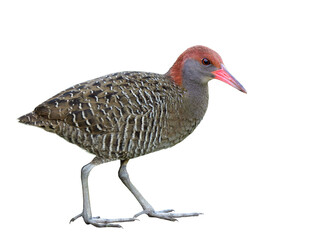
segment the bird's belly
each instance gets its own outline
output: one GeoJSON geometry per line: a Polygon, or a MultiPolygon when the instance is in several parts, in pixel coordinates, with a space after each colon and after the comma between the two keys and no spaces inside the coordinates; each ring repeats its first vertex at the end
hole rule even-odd
{"type": "Polygon", "coordinates": [[[195,120],[169,120],[166,119],[160,122],[152,122],[148,124],[143,128],[139,129],[133,128],[129,128],[125,131],[114,132],[103,134],[96,134],[96,135],[88,133],[78,128],[76,128],[65,123],[60,124],[56,134],[64,138],[68,141],[75,144],[93,154],[104,159],[105,162],[113,161],[118,159],[122,160],[129,159],[144,155],[152,152],[171,147],[185,139],[195,128],[199,122],[195,120]]]}
{"type": "Polygon", "coordinates": [[[97,156],[102,158],[106,162],[112,161],[117,159],[122,160],[134,158],[140,156],[165,148],[169,147],[169,143],[166,141],[162,141],[163,137],[166,139],[163,127],[157,124],[148,124],[146,128],[142,129],[129,128],[125,131],[121,131],[102,134],[96,134],[96,135],[88,133],[78,128],[73,127],[63,122],[55,133],[68,141],[79,146],[80,147],[97,156]]]}

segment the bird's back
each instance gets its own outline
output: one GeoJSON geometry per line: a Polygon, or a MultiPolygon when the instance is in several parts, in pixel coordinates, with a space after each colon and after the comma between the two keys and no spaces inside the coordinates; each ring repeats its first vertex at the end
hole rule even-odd
{"type": "Polygon", "coordinates": [[[24,123],[41,127],[48,131],[53,132],[71,142],[108,161],[119,159],[128,159],[175,145],[191,133],[199,121],[184,119],[181,109],[185,94],[184,90],[176,85],[165,75],[140,72],[120,72],[78,84],[61,92],[38,106],[32,113],[22,116],[19,120],[24,123]]]}

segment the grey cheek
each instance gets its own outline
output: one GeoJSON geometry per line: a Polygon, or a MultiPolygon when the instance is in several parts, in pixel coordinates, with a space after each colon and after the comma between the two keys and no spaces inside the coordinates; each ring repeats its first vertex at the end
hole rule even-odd
{"type": "Polygon", "coordinates": [[[203,65],[199,62],[195,60],[191,59],[189,59],[184,63],[183,74],[183,82],[185,85],[190,84],[204,84],[210,80],[214,78],[214,76],[211,71],[217,70],[215,69],[217,68],[212,65],[208,66],[203,65]]]}

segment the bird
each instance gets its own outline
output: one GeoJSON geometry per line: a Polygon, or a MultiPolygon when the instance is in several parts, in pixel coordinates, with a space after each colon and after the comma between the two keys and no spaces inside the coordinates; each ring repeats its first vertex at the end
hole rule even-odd
{"type": "Polygon", "coordinates": [[[81,176],[83,199],[83,209],[81,213],[72,218],[70,222],[82,217],[85,223],[98,227],[122,227],[119,223],[135,221],[139,215],[145,214],[151,217],[167,220],[175,221],[179,218],[197,216],[201,214],[197,212],[187,213],[177,213],[172,209],[156,211],[132,183],[127,172],[127,164],[131,159],[174,146],[191,134],[203,118],[207,109],[209,96],[208,91],[208,84],[210,80],[217,79],[230,85],[243,93],[247,93],[245,89],[228,71],[219,54],[210,48],[200,45],[196,45],[185,50],[177,59],[170,69],[164,74],[146,72],[130,71],[118,72],[77,84],[55,95],[36,107],[33,111],[19,118],[19,122],[38,127],[55,134],[95,155],[94,159],[81,168],[81,176]],[[130,218],[122,218],[110,219],[92,216],[89,192],[88,179],[91,170],[98,165],[120,159],[120,167],[118,173],[119,178],[139,202],[143,210],[130,218]]]}

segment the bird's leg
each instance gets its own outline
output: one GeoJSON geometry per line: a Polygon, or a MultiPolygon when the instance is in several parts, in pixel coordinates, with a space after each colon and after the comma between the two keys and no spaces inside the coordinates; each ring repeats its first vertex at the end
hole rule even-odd
{"type": "Polygon", "coordinates": [[[159,211],[155,211],[153,207],[151,206],[137,189],[131,182],[126,167],[129,160],[123,160],[122,162],[121,160],[121,165],[119,171],[119,177],[124,184],[130,191],[135,197],[143,208],[143,211],[138,213],[133,217],[135,218],[143,214],[147,214],[150,217],[154,217],[158,218],[172,221],[176,221],[177,219],[176,218],[186,217],[197,216],[201,214],[202,213],[173,213],[174,209],[170,209],[159,211]]]}
{"type": "Polygon", "coordinates": [[[72,218],[70,222],[76,221],[75,220],[80,217],[84,217],[83,218],[86,224],[92,224],[93,226],[100,227],[121,227],[121,225],[117,224],[113,224],[111,223],[120,222],[125,222],[134,221],[137,219],[133,218],[126,218],[110,219],[106,219],[98,217],[92,217],[91,207],[89,194],[88,181],[89,174],[92,169],[103,162],[100,158],[96,157],[95,157],[92,162],[91,162],[83,167],[81,171],[82,190],[83,194],[83,209],[82,213],[72,218]]]}

